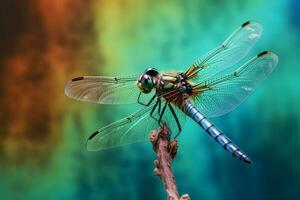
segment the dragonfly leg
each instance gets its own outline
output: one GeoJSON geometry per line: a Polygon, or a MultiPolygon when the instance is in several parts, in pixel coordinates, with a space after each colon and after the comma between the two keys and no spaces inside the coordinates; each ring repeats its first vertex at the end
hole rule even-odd
{"type": "Polygon", "coordinates": [[[157,100],[150,113],[150,115],[154,120],[158,121],[158,119],[153,116],[153,112],[154,112],[158,104],[160,107],[160,99],[157,99],[157,100]]]}
{"type": "Polygon", "coordinates": [[[160,115],[161,109],[161,100],[162,99],[158,98],[159,103],[158,106],[158,115],[160,115]]]}
{"type": "Polygon", "coordinates": [[[176,123],[178,127],[178,132],[174,138],[175,139],[178,137],[181,131],[181,126],[177,116],[171,104],[168,104],[169,107],[173,116],[174,116],[176,123]]]}
{"type": "Polygon", "coordinates": [[[158,124],[161,125],[161,120],[166,108],[168,104],[167,102],[166,102],[159,117],[158,124]]]}
{"type": "Polygon", "coordinates": [[[153,95],[153,96],[147,104],[146,102],[146,104],[140,101],[140,97],[142,92],[140,92],[138,98],[138,100],[137,100],[139,104],[146,106],[149,106],[155,98],[156,96],[157,95],[153,95]]]}

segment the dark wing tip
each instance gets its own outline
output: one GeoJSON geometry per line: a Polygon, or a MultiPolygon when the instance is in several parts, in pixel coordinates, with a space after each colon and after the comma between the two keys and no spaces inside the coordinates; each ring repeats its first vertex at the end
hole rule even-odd
{"type": "Polygon", "coordinates": [[[84,78],[82,75],[81,77],[77,77],[72,79],[71,81],[73,82],[81,80],[85,79],[84,78]]]}
{"type": "Polygon", "coordinates": [[[263,56],[271,52],[267,51],[264,51],[260,53],[256,56],[259,57],[263,56]]]}
{"type": "Polygon", "coordinates": [[[248,21],[244,23],[240,26],[244,27],[250,24],[251,21],[248,21]]]}
{"type": "Polygon", "coordinates": [[[97,131],[95,132],[89,136],[88,140],[90,140],[96,136],[99,132],[100,131],[97,131]]]}

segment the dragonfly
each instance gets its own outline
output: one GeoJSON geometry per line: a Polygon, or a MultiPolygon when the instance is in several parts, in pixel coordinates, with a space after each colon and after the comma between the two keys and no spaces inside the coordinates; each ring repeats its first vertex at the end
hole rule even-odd
{"type": "Polygon", "coordinates": [[[87,138],[87,150],[94,151],[115,147],[148,140],[150,131],[156,129],[165,122],[170,128],[175,140],[181,131],[186,118],[190,118],[198,124],[219,144],[234,157],[246,163],[252,163],[251,159],[228,137],[213,123],[208,118],[217,117],[230,112],[240,105],[273,70],[278,62],[278,56],[270,51],[263,51],[242,65],[236,66],[250,51],[262,34],[263,28],[257,21],[247,21],[238,27],[223,43],[202,56],[193,63],[184,71],[173,71],[159,72],[155,67],[149,67],[142,74],[130,76],[82,76],[71,79],[65,86],[65,94],[69,97],[77,100],[102,104],[130,104],[137,103],[143,106],[129,116],[98,129],[87,138]]]}

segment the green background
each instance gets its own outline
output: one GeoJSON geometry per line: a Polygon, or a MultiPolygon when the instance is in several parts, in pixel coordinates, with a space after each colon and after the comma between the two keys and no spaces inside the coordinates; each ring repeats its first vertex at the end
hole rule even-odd
{"type": "Polygon", "coordinates": [[[272,74],[260,85],[255,93],[237,109],[229,114],[212,120],[246,152],[254,160],[254,165],[247,165],[232,158],[210,138],[191,120],[187,121],[179,138],[179,151],[173,166],[180,194],[189,193],[192,199],[300,199],[300,103],[300,64],[299,60],[300,44],[300,2],[296,0],[234,1],[207,0],[191,1],[133,1],[83,0],[79,1],[65,0],[38,0],[16,1],[2,0],[0,10],[0,135],[0,199],[86,200],[95,199],[165,199],[166,195],[161,182],[153,173],[153,161],[155,157],[150,143],[143,143],[97,152],[86,152],[85,147],[86,138],[96,129],[128,115],[135,107],[90,104],[71,100],[64,95],[64,84],[73,77],[83,75],[123,75],[140,73],[149,66],[153,66],[160,70],[172,69],[183,70],[199,56],[220,44],[234,29],[247,20],[255,20],[263,24],[264,30],[262,37],[247,59],[264,50],[271,50],[279,55],[279,64],[272,74]]]}

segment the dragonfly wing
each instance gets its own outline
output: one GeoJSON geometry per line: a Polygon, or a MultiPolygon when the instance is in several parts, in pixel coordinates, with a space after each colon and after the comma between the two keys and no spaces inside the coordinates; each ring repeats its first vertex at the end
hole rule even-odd
{"type": "MultiPolygon", "coordinates": [[[[159,126],[158,122],[159,116],[162,112],[164,106],[166,101],[162,99],[160,109],[158,103],[156,102],[147,107],[142,108],[131,115],[97,130],[88,138],[87,145],[87,149],[91,151],[106,149],[138,142],[149,140],[149,134],[151,130],[156,130],[159,126]],[[151,111],[153,117],[150,116],[151,111]]],[[[162,117],[161,122],[165,123],[169,126],[171,133],[177,134],[179,132],[176,120],[169,106],[167,106],[162,117]]],[[[173,106],[174,111],[181,126],[184,123],[185,117],[184,113],[177,108],[173,106]]]]}
{"type": "Polygon", "coordinates": [[[197,80],[200,82],[207,80],[212,77],[224,70],[229,68],[237,63],[247,55],[256,42],[260,38],[262,31],[262,26],[258,23],[254,21],[250,21],[243,24],[232,33],[221,45],[214,49],[210,51],[201,57],[194,63],[191,66],[186,73],[187,75],[192,77],[196,76],[197,80]]]}
{"type": "Polygon", "coordinates": [[[69,97],[78,100],[96,103],[103,104],[124,104],[133,103],[137,102],[138,94],[139,96],[139,91],[136,85],[136,82],[139,76],[123,77],[115,77],[93,76],[85,76],[81,77],[78,77],[71,80],[66,84],[65,89],[65,94],[69,97]]]}
{"type": "Polygon", "coordinates": [[[155,120],[151,118],[149,114],[152,110],[154,103],[148,107],[144,107],[127,117],[99,129],[95,132],[88,138],[87,145],[87,149],[91,151],[101,150],[129,144],[144,141],[149,139],[149,132],[152,130],[156,130],[159,126],[155,120]]]}
{"type": "Polygon", "coordinates": [[[276,66],[278,62],[278,56],[271,52],[265,51],[254,57],[232,73],[224,76],[206,81],[198,85],[201,89],[199,90],[200,94],[196,96],[195,103],[196,105],[203,114],[208,117],[214,117],[223,115],[233,110],[239,105],[253,92],[260,82],[264,80],[273,70],[276,66]]]}

